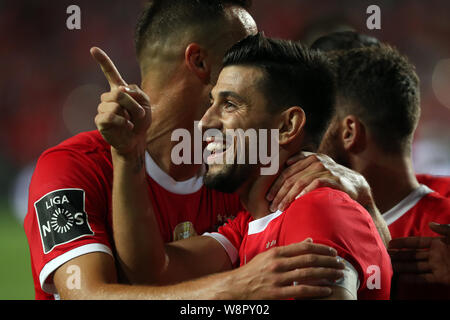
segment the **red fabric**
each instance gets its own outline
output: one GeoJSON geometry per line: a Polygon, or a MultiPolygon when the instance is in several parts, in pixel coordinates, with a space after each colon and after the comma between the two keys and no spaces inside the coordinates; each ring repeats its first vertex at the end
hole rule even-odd
{"type": "Polygon", "coordinates": [[[423,184],[427,186],[431,189],[437,192],[444,197],[449,198],[450,198],[450,177],[446,176],[434,176],[426,174],[417,174],[416,177],[419,183],[423,184]]]}
{"type": "Polygon", "coordinates": [[[433,232],[429,227],[429,222],[436,222],[442,224],[450,224],[450,199],[445,198],[436,192],[433,192],[426,195],[412,208],[395,221],[388,226],[392,238],[417,236],[428,237],[435,237],[440,236],[433,232]]]}
{"type": "Polygon", "coordinates": [[[342,192],[328,188],[320,188],[305,195],[295,200],[287,210],[278,216],[269,221],[266,227],[259,232],[248,235],[253,229],[247,224],[258,223],[262,221],[252,219],[249,213],[241,212],[236,219],[218,230],[223,235],[238,249],[241,265],[249,262],[254,256],[274,246],[281,246],[303,241],[309,237],[316,243],[321,243],[333,247],[338,251],[338,255],[350,262],[358,272],[360,283],[358,294],[358,299],[389,299],[392,270],[390,258],[373,222],[368,212],[346,194],[342,192]],[[368,289],[367,283],[373,272],[370,266],[374,265],[380,267],[380,289],[368,289]]]}
{"type": "MultiPolygon", "coordinates": [[[[38,162],[30,184],[28,210],[24,225],[28,240],[30,249],[33,276],[35,285],[36,299],[53,299],[52,295],[43,291],[39,282],[39,274],[44,266],[57,257],[73,249],[86,244],[95,243],[104,244],[114,252],[112,235],[111,197],[113,170],[109,146],[97,131],[93,131],[80,134],[43,153],[38,162]],[[35,205],[43,196],[60,189],[63,195],[68,188],[76,188],[84,191],[85,198],[84,202],[88,223],[94,234],[90,235],[84,235],[67,243],[56,245],[50,252],[44,253],[43,243],[37,215],[35,205]]],[[[241,208],[237,195],[220,193],[202,186],[197,192],[190,194],[175,194],[166,190],[148,176],[148,192],[154,205],[154,210],[164,242],[172,241],[174,236],[174,230],[178,224],[185,222],[191,222],[197,234],[216,230],[223,217],[234,216],[241,208]]],[[[49,207],[50,212],[59,206],[51,207],[51,202],[48,198],[43,207],[49,207]]],[[[47,281],[52,281],[50,276],[47,281]]]]}

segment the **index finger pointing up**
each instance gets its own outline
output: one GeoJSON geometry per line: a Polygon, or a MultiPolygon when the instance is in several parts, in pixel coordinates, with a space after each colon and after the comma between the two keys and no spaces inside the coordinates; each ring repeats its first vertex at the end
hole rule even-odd
{"type": "Polygon", "coordinates": [[[100,66],[103,72],[106,77],[111,89],[114,89],[120,86],[127,86],[127,84],[122,78],[120,74],[112,61],[104,51],[97,47],[91,47],[90,53],[100,66]]]}

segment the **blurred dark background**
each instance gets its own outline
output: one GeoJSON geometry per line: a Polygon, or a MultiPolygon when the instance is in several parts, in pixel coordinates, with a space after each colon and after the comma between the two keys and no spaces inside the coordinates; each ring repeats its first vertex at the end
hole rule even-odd
{"type": "MultiPolygon", "coordinates": [[[[104,76],[89,54],[89,48],[95,45],[104,49],[116,63],[124,78],[130,83],[140,83],[139,71],[134,53],[133,38],[134,26],[144,1],[120,1],[116,0],[76,1],[54,0],[26,1],[0,0],[0,7],[0,184],[0,299],[33,299],[33,293],[27,243],[20,224],[26,212],[28,183],[36,160],[44,150],[79,132],[95,129],[94,120],[100,94],[108,89],[104,76]],[[74,4],[81,8],[81,30],[70,30],[66,27],[67,7],[74,4]]],[[[251,11],[260,29],[268,36],[299,40],[309,44],[321,35],[338,30],[354,30],[374,36],[395,46],[415,64],[421,81],[422,115],[416,135],[413,150],[416,171],[450,176],[450,0],[388,0],[384,1],[314,0],[254,0],[251,11]],[[370,15],[365,12],[369,5],[378,5],[381,10],[381,30],[367,30],[366,21],[370,15]]]]}

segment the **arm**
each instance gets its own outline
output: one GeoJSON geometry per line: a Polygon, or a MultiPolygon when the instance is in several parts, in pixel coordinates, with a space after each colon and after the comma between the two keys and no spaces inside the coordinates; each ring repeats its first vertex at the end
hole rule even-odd
{"type": "Polygon", "coordinates": [[[113,234],[119,264],[127,279],[132,283],[155,283],[161,275],[168,259],[164,250],[164,246],[157,222],[153,212],[152,204],[147,194],[148,184],[146,178],[144,162],[144,151],[126,158],[120,157],[112,148],[112,154],[114,170],[112,198],[112,208],[113,234]]]}
{"type": "Polygon", "coordinates": [[[298,255],[313,250],[330,254],[329,247],[316,245],[306,242],[278,248],[273,248],[257,256],[248,264],[241,268],[173,285],[163,286],[126,285],[117,283],[116,272],[113,258],[109,255],[97,252],[80,256],[67,262],[56,270],[54,276],[54,283],[62,299],[194,299],[270,299],[303,298],[315,298],[328,296],[331,292],[330,288],[322,286],[313,286],[302,284],[308,281],[326,278],[332,281],[340,277],[335,268],[343,268],[333,257],[324,255],[320,261],[323,266],[329,266],[327,277],[324,270],[317,270],[310,272],[307,267],[319,263],[311,260],[311,256],[306,254],[298,255]],[[291,285],[294,281],[300,282],[297,286],[291,285]],[[79,272],[73,273],[74,266],[79,272]]]}
{"type": "Polygon", "coordinates": [[[97,48],[92,48],[91,53],[100,65],[111,86],[111,91],[102,95],[96,119],[97,126],[104,139],[111,145],[111,151],[114,170],[112,200],[113,226],[118,262],[127,279],[132,283],[157,283],[185,280],[200,276],[230,269],[231,265],[227,255],[220,249],[219,254],[214,250],[218,244],[212,239],[198,237],[191,242],[184,242],[164,245],[154,213],[152,204],[147,193],[148,185],[146,176],[144,158],[146,146],[146,134],[151,122],[151,110],[148,96],[138,87],[134,85],[128,86],[123,80],[112,62],[106,54],[97,48]],[[185,265],[185,262],[190,260],[194,257],[199,257],[198,263],[185,265]]]}
{"type": "Polygon", "coordinates": [[[91,48],[91,54],[99,64],[110,85],[111,90],[101,96],[101,101],[95,121],[99,131],[103,137],[111,146],[111,151],[114,170],[113,182],[112,201],[113,234],[115,241],[118,262],[127,280],[132,283],[153,283],[158,279],[166,264],[166,256],[163,243],[150,200],[146,192],[148,187],[146,179],[145,166],[146,132],[151,123],[151,114],[149,97],[135,85],[128,86],[119,73],[110,58],[101,50],[97,48],[91,48]]]}
{"type": "Polygon", "coordinates": [[[171,286],[143,286],[133,285],[133,286],[117,283],[116,271],[113,258],[106,254],[97,252],[80,256],[62,265],[55,273],[54,278],[54,282],[61,299],[90,299],[101,300],[110,299],[114,300],[129,299],[137,300],[146,299],[221,299],[228,298],[228,290],[231,290],[229,284],[234,282],[232,273],[213,276],[171,286]],[[79,281],[79,286],[69,285],[73,281],[79,281]],[[79,273],[73,273],[73,266],[79,269],[79,273]],[[73,278],[79,274],[79,280],[73,278]]]}

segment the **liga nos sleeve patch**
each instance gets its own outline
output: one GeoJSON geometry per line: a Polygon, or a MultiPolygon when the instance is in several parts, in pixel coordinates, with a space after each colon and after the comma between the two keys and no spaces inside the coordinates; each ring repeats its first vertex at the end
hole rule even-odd
{"type": "Polygon", "coordinates": [[[95,235],[90,227],[85,210],[85,192],[81,189],[61,189],[50,192],[34,203],[36,213],[44,252],[46,254],[52,251],[56,246],[68,243],[84,236],[95,235]]]}

